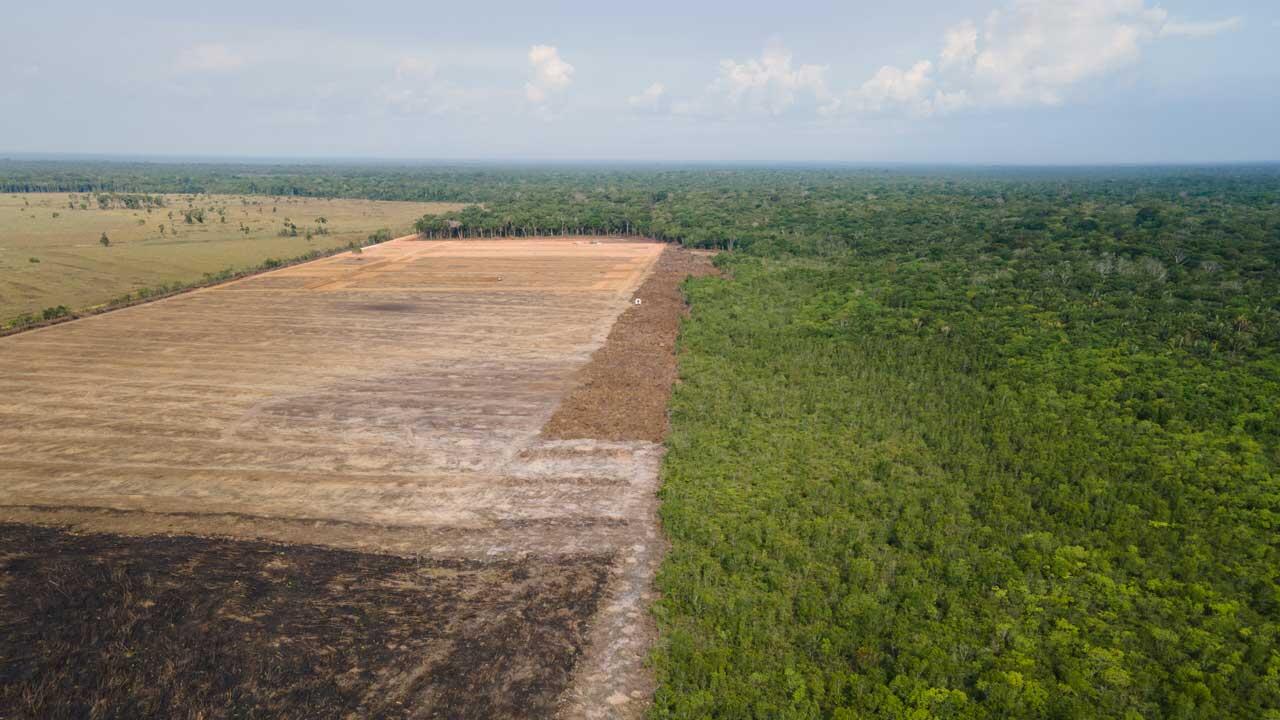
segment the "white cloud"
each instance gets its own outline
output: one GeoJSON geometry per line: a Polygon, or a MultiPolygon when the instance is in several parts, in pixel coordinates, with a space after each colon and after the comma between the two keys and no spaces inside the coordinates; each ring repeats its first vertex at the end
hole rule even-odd
{"type": "MultiPolygon", "coordinates": [[[[414,55],[404,55],[396,62],[393,80],[381,86],[381,99],[386,108],[393,114],[406,116],[458,114],[483,115],[487,109],[494,107],[500,99],[492,91],[482,87],[470,87],[459,84],[447,77],[443,77],[434,61],[414,55]]],[[[510,102],[509,98],[500,102],[510,102]]]]}
{"type": "Polygon", "coordinates": [[[853,94],[847,107],[856,110],[877,112],[897,108],[902,109],[913,115],[924,116],[954,112],[969,104],[968,93],[962,89],[948,91],[940,88],[933,76],[935,67],[929,60],[921,60],[907,70],[885,65],[853,94]]]}
{"type": "Polygon", "coordinates": [[[946,67],[958,64],[962,65],[971,62],[977,55],[978,30],[972,21],[967,20],[946,31],[944,46],[940,56],[942,66],[946,67]]]}
{"type": "Polygon", "coordinates": [[[532,70],[532,78],[525,86],[525,95],[530,102],[540,105],[547,103],[553,96],[564,91],[571,84],[574,67],[562,59],[556,47],[545,45],[535,45],[529,49],[528,60],[532,70]]]}
{"type": "Polygon", "coordinates": [[[810,98],[817,103],[819,112],[832,112],[838,104],[838,100],[828,87],[826,80],[827,67],[815,65],[793,66],[791,52],[776,43],[770,45],[762,54],[761,58],[739,62],[729,59],[721,60],[719,76],[711,87],[711,93],[733,108],[771,115],[780,115],[803,97],[810,98]]]}
{"type": "Polygon", "coordinates": [[[664,84],[660,82],[654,82],[639,94],[628,97],[628,103],[630,107],[637,110],[654,112],[658,110],[664,105],[666,90],[664,84]]]}
{"type": "Polygon", "coordinates": [[[884,66],[869,80],[862,85],[859,96],[862,105],[868,109],[879,111],[889,104],[899,104],[909,106],[918,111],[923,111],[928,102],[928,96],[934,84],[929,76],[933,68],[931,61],[924,60],[917,63],[907,71],[891,66],[884,66]]]}
{"type": "Polygon", "coordinates": [[[922,59],[906,70],[891,66],[883,67],[857,92],[854,107],[880,111],[896,106],[916,114],[946,113],[970,105],[1056,105],[1064,103],[1075,88],[1137,63],[1145,45],[1167,36],[1207,36],[1239,27],[1240,18],[1208,22],[1172,22],[1165,11],[1142,0],[1018,0],[989,14],[981,26],[968,19],[946,31],[937,65],[922,59]]]}
{"type": "Polygon", "coordinates": [[[1170,21],[1165,24],[1161,31],[1161,36],[1186,37],[1209,37],[1239,29],[1243,23],[1243,19],[1238,16],[1215,21],[1191,22],[1170,21]]]}
{"type": "Polygon", "coordinates": [[[218,43],[201,43],[186,49],[178,57],[177,64],[178,70],[197,72],[223,72],[238,69],[246,64],[246,60],[243,55],[232,50],[228,46],[218,43]]]}
{"type": "MultiPolygon", "coordinates": [[[[917,116],[943,115],[966,108],[1029,105],[1056,106],[1065,102],[1080,88],[1138,63],[1146,46],[1170,36],[1205,37],[1239,28],[1243,22],[1237,17],[1202,22],[1172,21],[1164,10],[1143,0],[1008,0],[1003,7],[990,13],[982,23],[967,19],[950,27],[944,34],[936,59],[921,59],[907,66],[883,65],[866,81],[845,92],[830,89],[827,66],[793,64],[791,53],[780,45],[771,45],[759,59],[721,61],[717,78],[704,96],[673,99],[667,103],[673,114],[714,117],[744,110],[777,117],[807,99],[818,114],[898,111],[917,116]]],[[[651,99],[642,94],[628,99],[633,107],[656,105],[659,92],[651,99]]]]}
{"type": "Polygon", "coordinates": [[[1141,46],[1158,36],[1167,14],[1159,8],[1148,8],[1143,0],[1082,0],[1066,3],[1053,0],[1025,0],[990,15],[980,36],[972,75],[967,78],[987,101],[1008,104],[1060,104],[1071,87],[1136,62],[1141,54],[1141,46]]]}

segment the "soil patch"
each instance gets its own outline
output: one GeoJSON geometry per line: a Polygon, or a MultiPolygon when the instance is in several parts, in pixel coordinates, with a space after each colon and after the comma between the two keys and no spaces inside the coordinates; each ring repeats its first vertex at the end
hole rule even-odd
{"type": "Polygon", "coordinates": [[[362,309],[377,312],[415,312],[421,310],[418,305],[410,303],[372,303],[361,306],[357,306],[352,309],[362,309]]]}
{"type": "Polygon", "coordinates": [[[687,309],[680,286],[687,277],[716,274],[710,256],[671,246],[663,251],[652,272],[634,295],[641,303],[631,305],[616,321],[605,343],[578,374],[578,386],[562,402],[542,431],[542,436],[549,439],[638,440],[661,443],[668,429],[667,404],[677,375],[675,345],[681,320],[687,309]]]}
{"type": "Polygon", "coordinates": [[[581,556],[559,560],[529,559],[482,562],[413,559],[304,546],[188,537],[127,537],[0,523],[0,718],[130,718],[547,717],[565,688],[607,581],[610,557],[581,556]]]}

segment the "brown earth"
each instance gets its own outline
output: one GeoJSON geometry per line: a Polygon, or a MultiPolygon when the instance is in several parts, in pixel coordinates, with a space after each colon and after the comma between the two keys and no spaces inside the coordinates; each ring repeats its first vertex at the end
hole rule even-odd
{"type": "Polygon", "coordinates": [[[537,440],[537,434],[662,250],[662,245],[549,240],[430,242],[403,240],[127,309],[0,339],[0,520],[33,520],[112,532],[172,531],[322,544],[365,551],[480,557],[517,552],[576,553],[598,540],[608,545],[619,521],[616,483],[629,484],[639,449],[620,447],[597,451],[590,442],[568,447],[537,440]]]}
{"type": "MultiPolygon", "coordinates": [[[[659,244],[585,240],[398,241],[0,340],[0,524],[0,620],[9,638],[0,642],[0,704],[51,717],[92,706],[101,717],[219,717],[218,702],[233,703],[237,717],[310,717],[324,703],[358,716],[461,717],[464,695],[479,716],[639,717],[650,698],[651,582],[662,548],[655,514],[660,445],[606,434],[564,440],[540,432],[596,354],[625,310],[629,332],[616,335],[632,355],[654,354],[654,338],[675,337],[680,255],[667,258],[659,244]],[[662,254],[665,281],[629,303],[662,254]],[[331,688],[308,683],[306,668],[338,682],[331,688]],[[673,313],[666,321],[646,314],[651,306],[673,313]],[[390,636],[409,649],[376,646],[390,636]],[[136,694],[159,683],[159,695],[136,694]]],[[[654,377],[663,377],[671,346],[664,340],[654,377]]],[[[606,389],[620,381],[599,372],[589,379],[606,389]]],[[[585,427],[614,428],[603,414],[585,427]]]]}
{"type": "Polygon", "coordinates": [[[579,373],[577,387],[566,397],[543,430],[543,437],[559,439],[593,438],[612,440],[639,440],[661,443],[668,429],[667,405],[677,376],[675,347],[680,321],[686,310],[681,285],[686,278],[717,273],[708,255],[670,246],[664,250],[654,270],[633,297],[641,303],[631,305],[616,321],[604,346],[595,352],[590,361],[579,373]]]}

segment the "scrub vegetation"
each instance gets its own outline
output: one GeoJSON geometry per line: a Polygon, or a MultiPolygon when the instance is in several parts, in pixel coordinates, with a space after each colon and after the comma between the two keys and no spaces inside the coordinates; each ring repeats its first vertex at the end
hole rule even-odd
{"type": "Polygon", "coordinates": [[[0,326],[26,326],[104,305],[117,306],[303,259],[310,259],[368,242],[373,233],[387,238],[412,233],[411,225],[423,212],[456,209],[462,205],[296,197],[87,191],[79,192],[0,194],[0,326]]]}

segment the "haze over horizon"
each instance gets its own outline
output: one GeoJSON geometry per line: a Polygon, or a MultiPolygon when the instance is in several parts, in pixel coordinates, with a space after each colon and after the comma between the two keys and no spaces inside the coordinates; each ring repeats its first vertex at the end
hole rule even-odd
{"type": "Polygon", "coordinates": [[[14,7],[0,31],[0,155],[63,154],[158,157],[498,161],[623,161],[745,163],[1142,164],[1280,161],[1275,119],[1280,116],[1280,7],[1255,0],[1204,3],[1137,0],[972,0],[900,3],[888,8],[872,3],[650,3],[639,9],[570,2],[481,7],[394,2],[343,9],[290,0],[270,7],[234,0],[212,7],[183,7],[156,2],[14,7]]]}

